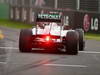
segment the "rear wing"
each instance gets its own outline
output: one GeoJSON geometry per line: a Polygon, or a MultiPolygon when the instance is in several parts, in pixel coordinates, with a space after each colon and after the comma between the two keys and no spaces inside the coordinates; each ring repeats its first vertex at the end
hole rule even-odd
{"type": "Polygon", "coordinates": [[[38,14],[37,15],[36,22],[56,22],[61,23],[61,21],[62,15],[58,14],[43,14],[45,13],[41,14],[42,13],[38,14]]]}

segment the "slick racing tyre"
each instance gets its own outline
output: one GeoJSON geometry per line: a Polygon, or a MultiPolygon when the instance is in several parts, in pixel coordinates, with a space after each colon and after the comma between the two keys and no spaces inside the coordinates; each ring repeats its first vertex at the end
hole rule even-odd
{"type": "Polygon", "coordinates": [[[69,31],[66,36],[66,42],[65,46],[66,50],[66,53],[72,55],[77,55],[78,53],[78,47],[77,49],[78,45],[78,39],[79,37],[77,32],[73,31],[69,31]]]}
{"type": "Polygon", "coordinates": [[[19,48],[20,52],[30,52],[32,49],[32,31],[29,29],[22,29],[20,33],[19,40],[19,48]]]}
{"type": "Polygon", "coordinates": [[[85,46],[84,35],[84,31],[81,29],[76,29],[76,30],[79,34],[79,50],[82,51],[83,51],[85,46]]]}

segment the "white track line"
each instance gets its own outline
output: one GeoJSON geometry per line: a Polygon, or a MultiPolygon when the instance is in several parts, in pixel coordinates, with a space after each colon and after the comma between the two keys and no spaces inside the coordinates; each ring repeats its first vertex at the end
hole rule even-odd
{"type": "MultiPolygon", "coordinates": [[[[98,51],[79,51],[79,53],[83,53],[94,54],[100,54],[100,52],[98,51]]],[[[20,48],[12,47],[0,47],[0,49],[18,49],[20,48]]],[[[42,48],[42,50],[43,50],[43,49],[42,48]]]]}
{"type": "Polygon", "coordinates": [[[7,62],[0,62],[0,64],[7,64],[7,62]]]}
{"type": "Polygon", "coordinates": [[[89,66],[81,65],[70,65],[58,64],[43,64],[46,66],[50,66],[63,67],[74,67],[85,68],[89,66]]]}
{"type": "Polygon", "coordinates": [[[94,51],[79,51],[79,53],[84,53],[95,54],[100,54],[100,52],[94,51]]]}
{"type": "Polygon", "coordinates": [[[17,49],[19,48],[11,47],[0,47],[0,49],[17,49]]]}

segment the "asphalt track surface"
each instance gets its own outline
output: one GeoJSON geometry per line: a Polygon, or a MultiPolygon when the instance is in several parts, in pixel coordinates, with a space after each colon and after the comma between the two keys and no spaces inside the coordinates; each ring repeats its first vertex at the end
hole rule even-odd
{"type": "Polygon", "coordinates": [[[30,53],[20,53],[18,47],[18,43],[19,31],[21,30],[7,28],[3,27],[0,27],[0,30],[2,30],[4,34],[5,38],[1,40],[0,41],[0,75],[100,75],[100,41],[90,40],[86,40],[86,46],[85,51],[79,51],[79,54],[77,55],[68,55],[64,53],[56,52],[58,53],[46,53],[38,51],[30,53]]]}

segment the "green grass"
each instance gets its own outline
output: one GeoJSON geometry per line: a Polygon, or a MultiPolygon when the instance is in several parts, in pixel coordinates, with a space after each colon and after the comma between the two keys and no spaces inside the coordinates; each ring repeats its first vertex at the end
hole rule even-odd
{"type": "Polygon", "coordinates": [[[100,34],[89,33],[85,33],[85,38],[87,39],[100,41],[100,34]]]}
{"type": "Polygon", "coordinates": [[[28,28],[32,28],[32,25],[31,24],[27,24],[19,22],[17,22],[5,19],[0,19],[0,26],[3,26],[11,28],[21,29],[28,28]]]}
{"type": "MultiPolygon", "coordinates": [[[[20,22],[15,22],[10,20],[4,19],[0,19],[0,26],[3,26],[11,28],[20,29],[28,28],[32,28],[33,25],[29,24],[25,24],[20,22]]],[[[87,39],[96,40],[100,41],[100,34],[87,33],[85,33],[85,38],[87,39]]]]}

